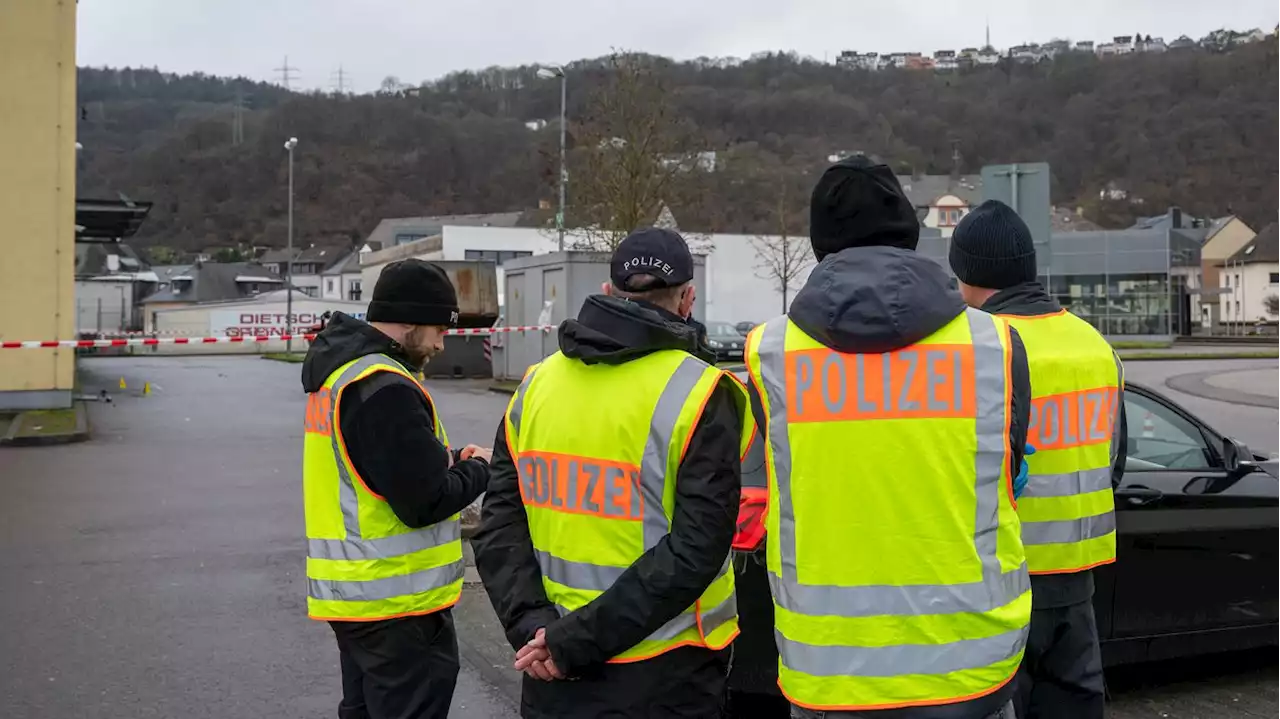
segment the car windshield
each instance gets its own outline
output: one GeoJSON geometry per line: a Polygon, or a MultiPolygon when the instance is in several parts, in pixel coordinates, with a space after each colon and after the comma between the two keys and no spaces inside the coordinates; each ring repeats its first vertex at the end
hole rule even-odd
{"type": "Polygon", "coordinates": [[[708,337],[728,337],[733,338],[742,336],[732,324],[725,322],[712,322],[706,324],[708,337]]]}

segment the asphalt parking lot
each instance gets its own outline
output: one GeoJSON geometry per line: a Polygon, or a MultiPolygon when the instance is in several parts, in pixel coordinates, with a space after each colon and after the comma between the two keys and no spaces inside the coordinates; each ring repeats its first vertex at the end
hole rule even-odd
{"type": "MultiPolygon", "coordinates": [[[[85,391],[109,390],[116,401],[91,406],[92,441],[63,447],[0,450],[0,572],[5,578],[0,614],[6,619],[0,665],[0,717],[333,717],[339,694],[337,655],[328,627],[305,619],[300,462],[304,400],[296,366],[249,357],[93,358],[82,362],[85,391]],[[144,382],[151,382],[152,395],[139,396],[144,382]],[[130,390],[116,389],[122,376],[130,390]]],[[[1230,719],[1277,715],[1276,655],[1268,653],[1125,670],[1111,677],[1115,719],[1230,719]]],[[[502,666],[506,650],[486,608],[481,588],[472,584],[458,613],[464,665],[452,715],[465,719],[513,717],[518,677],[502,666]]],[[[1244,406],[1167,389],[1165,380],[1214,368],[1213,362],[1133,362],[1128,375],[1164,392],[1224,431],[1265,452],[1276,452],[1276,407],[1244,406]]],[[[490,444],[506,400],[480,381],[434,382],[432,388],[451,436],[458,443],[490,444]]],[[[1273,397],[1276,361],[1231,361],[1228,372],[1250,373],[1207,384],[1273,397]],[[1269,375],[1272,396],[1255,386],[1269,375]]]]}

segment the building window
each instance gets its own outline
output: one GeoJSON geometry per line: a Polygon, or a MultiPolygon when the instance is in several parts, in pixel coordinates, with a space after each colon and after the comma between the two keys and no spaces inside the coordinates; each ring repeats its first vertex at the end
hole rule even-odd
{"type": "Polygon", "coordinates": [[[399,233],[394,236],[394,244],[398,246],[428,237],[429,235],[425,233],[420,233],[410,232],[408,233],[399,233]]]}
{"type": "Polygon", "coordinates": [[[470,260],[491,261],[500,266],[508,260],[521,257],[527,257],[533,254],[529,251],[502,251],[480,250],[466,250],[464,255],[466,260],[470,260]]]}
{"type": "Polygon", "coordinates": [[[362,294],[362,280],[352,280],[349,287],[349,299],[352,301],[360,301],[362,294]]]}
{"type": "Polygon", "coordinates": [[[1280,272],[1273,272],[1269,274],[1269,283],[1273,285],[1280,284],[1280,272]]]}
{"type": "Polygon", "coordinates": [[[326,293],[334,293],[334,279],[326,279],[326,293]]]}

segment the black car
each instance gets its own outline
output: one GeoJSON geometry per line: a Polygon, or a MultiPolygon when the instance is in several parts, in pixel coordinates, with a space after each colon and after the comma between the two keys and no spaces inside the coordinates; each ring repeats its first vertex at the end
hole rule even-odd
{"type": "Polygon", "coordinates": [[[706,337],[707,345],[715,352],[718,361],[742,360],[746,337],[733,324],[726,322],[706,322],[706,337]]]}
{"type": "MultiPolygon", "coordinates": [[[[1278,624],[1278,542],[1276,460],[1254,454],[1154,390],[1136,383],[1127,383],[1124,394],[1128,435],[1128,457],[1124,478],[1116,493],[1118,562],[1096,569],[1095,610],[1106,666],[1276,645],[1278,624]]],[[[786,704],[776,688],[777,655],[773,637],[773,610],[761,547],[753,552],[734,552],[741,633],[736,641],[730,682],[733,707],[750,706],[752,716],[786,716],[786,704]],[[759,713],[770,704],[779,709],[759,713]]],[[[761,461],[743,467],[744,477],[765,471],[761,461]]]]}

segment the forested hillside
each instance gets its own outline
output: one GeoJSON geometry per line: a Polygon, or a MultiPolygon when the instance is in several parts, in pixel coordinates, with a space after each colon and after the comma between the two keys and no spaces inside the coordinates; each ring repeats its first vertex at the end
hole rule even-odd
{"type": "MultiPolygon", "coordinates": [[[[744,62],[647,62],[690,147],[718,151],[716,173],[686,173],[698,189],[665,196],[682,228],[703,231],[774,232],[780,200],[787,204],[787,222],[803,220],[805,176],[814,177],[831,153],[861,151],[883,158],[904,173],[974,172],[988,163],[1046,160],[1052,164],[1055,203],[1085,208],[1086,215],[1105,226],[1126,226],[1135,215],[1157,214],[1175,203],[1193,215],[1241,214],[1256,229],[1277,215],[1277,52],[1273,40],[1221,54],[1190,50],[1101,60],[1076,53],[1034,66],[1013,65],[946,74],[923,71],[849,71],[783,54],[761,55],[744,62]],[[1129,200],[1100,202],[1099,190],[1109,186],[1126,190],[1129,200]],[[771,175],[801,179],[781,193],[771,175]]],[[[360,239],[381,217],[523,210],[555,197],[559,80],[539,80],[532,66],[452,74],[412,92],[351,96],[291,93],[273,85],[203,76],[172,76],[153,70],[80,69],[80,194],[154,201],[156,206],[135,244],[187,249],[239,244],[283,245],[287,160],[283,140],[296,135],[297,218],[299,242],[334,243],[360,239]],[[542,119],[547,127],[530,131],[525,122],[542,119]]],[[[570,142],[575,158],[597,146],[586,124],[600,125],[600,99],[611,83],[608,63],[593,59],[568,66],[570,142]]]]}

